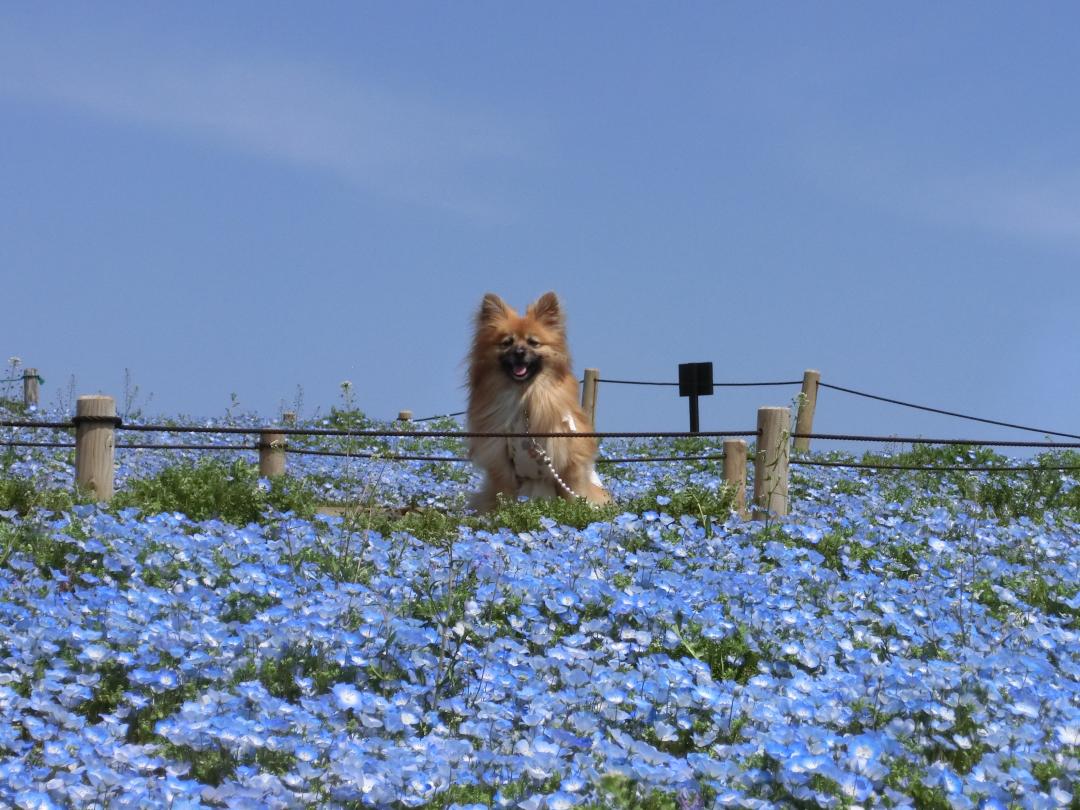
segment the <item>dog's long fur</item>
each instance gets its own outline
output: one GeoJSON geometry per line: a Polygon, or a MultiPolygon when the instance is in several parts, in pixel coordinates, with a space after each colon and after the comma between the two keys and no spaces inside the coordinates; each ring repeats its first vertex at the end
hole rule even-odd
{"type": "MultiPolygon", "coordinates": [[[[469,359],[469,400],[467,423],[469,432],[524,432],[527,418],[529,432],[590,432],[594,429],[578,403],[578,383],[572,372],[566,337],[564,315],[557,296],[550,291],[539,298],[520,315],[495,294],[486,294],[476,316],[475,336],[469,359]]],[[[484,512],[494,507],[498,495],[573,498],[555,480],[545,463],[529,450],[533,441],[543,448],[562,481],[578,495],[597,505],[612,500],[596,476],[594,462],[598,443],[592,438],[471,438],[469,456],[485,473],[484,488],[472,498],[472,507],[484,512]]]]}

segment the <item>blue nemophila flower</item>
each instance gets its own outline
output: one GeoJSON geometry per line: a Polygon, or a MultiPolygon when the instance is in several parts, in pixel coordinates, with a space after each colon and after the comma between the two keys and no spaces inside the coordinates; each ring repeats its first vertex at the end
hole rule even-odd
{"type": "MultiPolygon", "coordinates": [[[[1078,579],[1077,525],[1052,515],[1044,523],[985,520],[955,498],[940,508],[919,506],[932,492],[898,504],[874,476],[826,469],[810,473],[795,515],[764,532],[762,525],[713,521],[711,535],[689,514],[672,521],[663,509],[574,530],[549,520],[536,532],[460,530],[451,554],[407,534],[351,533],[339,518],[309,522],[278,515],[274,529],[191,522],[182,516],[109,515],[91,506],[47,524],[57,541],[101,561],[90,573],[68,559],[55,575],[15,550],[0,571],[0,619],[5,629],[5,655],[0,662],[0,742],[10,754],[0,766],[0,804],[34,790],[62,805],[161,806],[193,796],[227,805],[304,806],[314,803],[421,806],[453,784],[515,785],[542,772],[565,794],[595,804],[600,778],[614,773],[696,807],[697,783],[712,788],[719,806],[765,806],[796,802],[912,805],[910,773],[950,795],[952,804],[1061,805],[1076,785],[1080,639],[1069,618],[1080,595],[1069,587],[1078,579]],[[228,750],[238,766],[213,789],[193,783],[191,764],[125,746],[129,722],[184,699],[154,730],[158,738],[195,752],[228,750]],[[313,561],[347,548],[358,556],[363,583],[331,577],[313,561]],[[87,719],[85,707],[101,694],[119,695],[117,706],[87,719]],[[931,767],[945,756],[966,764],[981,750],[981,759],[965,768],[931,767]],[[292,763],[284,775],[263,768],[273,755],[292,763]],[[1034,779],[1047,762],[1056,767],[1051,781],[1034,779]],[[63,768],[46,775],[41,757],[63,768]]],[[[443,488],[422,465],[379,472],[382,503],[421,503],[443,488]]],[[[619,497],[642,494],[668,473],[645,465],[612,486],[619,497]]],[[[570,800],[536,793],[536,807],[570,800]]],[[[704,472],[692,480],[716,485],[704,472]]]]}

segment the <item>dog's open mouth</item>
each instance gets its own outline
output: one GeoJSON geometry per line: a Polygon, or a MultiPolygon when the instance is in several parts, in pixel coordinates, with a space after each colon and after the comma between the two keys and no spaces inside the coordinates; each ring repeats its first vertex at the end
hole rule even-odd
{"type": "Polygon", "coordinates": [[[540,366],[540,359],[535,357],[529,359],[518,357],[504,357],[503,362],[504,368],[510,378],[518,382],[524,382],[533,378],[538,371],[540,366]]]}

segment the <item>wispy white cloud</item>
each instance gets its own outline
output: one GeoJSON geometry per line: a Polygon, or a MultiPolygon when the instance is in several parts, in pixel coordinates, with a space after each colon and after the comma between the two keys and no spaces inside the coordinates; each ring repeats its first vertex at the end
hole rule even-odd
{"type": "Polygon", "coordinates": [[[813,138],[814,149],[802,149],[802,167],[825,192],[904,217],[952,229],[964,229],[1054,249],[1080,250],[1080,166],[1063,164],[1047,169],[1052,160],[1002,159],[991,164],[988,157],[970,158],[949,157],[924,150],[917,154],[897,143],[883,143],[853,132],[831,133],[828,139],[813,138]]]}
{"type": "Polygon", "coordinates": [[[926,180],[917,188],[910,189],[908,194],[913,209],[940,223],[975,228],[984,231],[1035,242],[1080,249],[1080,175],[1067,172],[1050,176],[1038,171],[1003,171],[990,170],[973,175],[926,180]]]}
{"type": "Polygon", "coordinates": [[[454,211],[467,217],[488,220],[503,216],[493,178],[510,163],[525,157],[524,143],[506,125],[483,113],[466,111],[431,99],[346,78],[324,68],[280,62],[122,53],[119,57],[103,44],[92,53],[0,40],[0,94],[79,110],[117,122],[158,129],[175,136],[200,139],[271,160],[329,173],[347,182],[397,200],[454,211]]]}

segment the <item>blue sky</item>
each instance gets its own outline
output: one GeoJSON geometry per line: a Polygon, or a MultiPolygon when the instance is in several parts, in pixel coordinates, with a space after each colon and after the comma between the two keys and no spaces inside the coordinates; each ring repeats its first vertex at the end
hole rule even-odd
{"type": "MultiPolygon", "coordinates": [[[[222,415],[235,393],[241,407],[273,418],[302,392],[304,416],[340,404],[339,382],[352,381],[358,407],[380,418],[409,407],[419,416],[463,408],[464,360],[473,312],[487,290],[520,307],[552,288],[565,302],[576,369],[597,366],[605,378],[675,380],[679,362],[712,360],[717,381],[796,379],[809,367],[838,385],[1041,428],[1080,433],[1080,65],[1074,46],[1080,11],[1074,4],[636,3],[526,4],[194,3],[6,4],[0,10],[0,250],[3,300],[0,352],[41,369],[47,404],[68,392],[123,394],[125,368],[153,414],[222,415]]],[[[819,403],[818,431],[989,438],[1017,434],[827,392],[819,403]]],[[[600,429],[683,429],[687,406],[671,390],[604,386],[599,394],[600,429]]],[[[796,389],[727,390],[702,403],[702,429],[752,428],[757,406],[787,404],[796,389]]]]}

